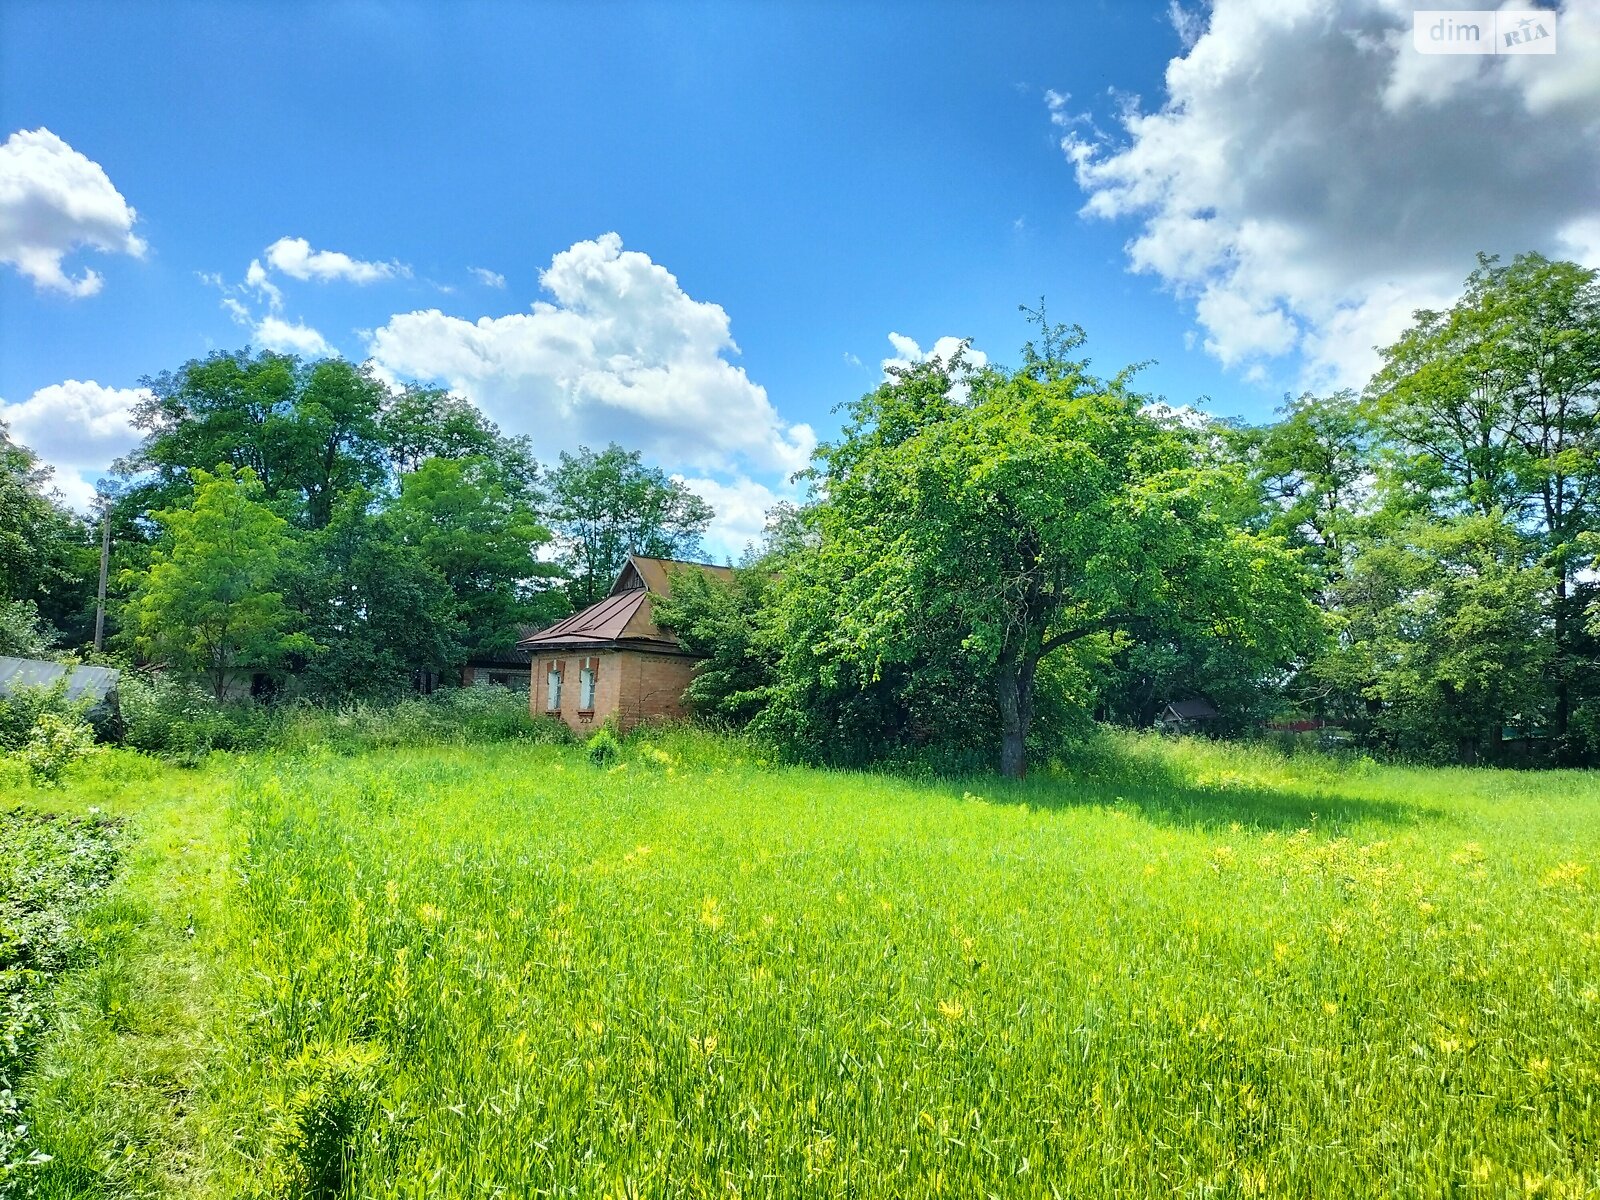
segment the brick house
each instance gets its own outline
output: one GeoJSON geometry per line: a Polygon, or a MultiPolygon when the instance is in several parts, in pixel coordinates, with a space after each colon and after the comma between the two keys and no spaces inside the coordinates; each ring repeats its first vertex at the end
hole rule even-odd
{"type": "Polygon", "coordinates": [[[576,731],[589,730],[613,716],[623,731],[651,718],[674,718],[688,715],[683,700],[697,658],[683,650],[671,633],[654,623],[651,596],[670,596],[673,571],[694,569],[724,580],[732,576],[730,568],[633,555],[623,567],[611,591],[604,599],[516,643],[531,659],[530,711],[558,716],[576,731]]]}

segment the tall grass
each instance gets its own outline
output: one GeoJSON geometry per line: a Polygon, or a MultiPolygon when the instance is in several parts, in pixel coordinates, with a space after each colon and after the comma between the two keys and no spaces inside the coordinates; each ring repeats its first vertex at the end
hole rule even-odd
{"type": "Polygon", "coordinates": [[[352,758],[316,752],[251,760],[232,775],[226,802],[232,875],[215,944],[240,1014],[185,1115],[210,1195],[393,1197],[524,1196],[1589,1195],[1600,1189],[1600,905],[1595,892],[1600,780],[1593,775],[1414,770],[1202,743],[1114,737],[1019,785],[988,778],[936,782],[773,767],[749,747],[681,732],[632,738],[615,764],[595,768],[579,748],[535,743],[445,747],[352,758]]]}
{"type": "Polygon", "coordinates": [[[406,746],[455,745],[506,740],[563,741],[571,738],[565,726],[553,718],[530,715],[526,693],[499,687],[452,688],[389,703],[355,702],[338,705],[291,703],[264,705],[249,701],[218,704],[196,686],[172,678],[149,679],[129,673],[122,688],[123,741],[132,748],[186,765],[199,765],[213,752],[246,753],[273,750],[293,752],[321,749],[352,753],[406,746]]]}

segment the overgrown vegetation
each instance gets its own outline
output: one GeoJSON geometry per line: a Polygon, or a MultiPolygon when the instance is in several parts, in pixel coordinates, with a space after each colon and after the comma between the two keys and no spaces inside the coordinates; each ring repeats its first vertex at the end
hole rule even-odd
{"type": "MultiPolygon", "coordinates": [[[[1405,760],[1585,765],[1600,755],[1600,283],[1594,270],[1529,253],[1507,264],[1484,256],[1448,310],[1417,313],[1364,391],[1287,398],[1275,421],[1253,426],[1176,407],[1137,391],[1137,368],[1092,372],[1081,329],[1028,313],[1037,330],[1015,366],[971,369],[962,352],[899,370],[844,409],[843,429],[814,453],[804,503],[779,506],[732,589],[690,584],[659,612],[706,661],[690,694],[705,718],[755,732],[793,759],[829,764],[998,762],[1015,774],[1097,720],[1148,728],[1174,700],[1207,699],[1219,710],[1211,730],[1233,736],[1269,725],[1331,728],[1370,751],[1405,760]]],[[[135,418],[146,436],[101,496],[112,549],[111,646],[116,654],[207,680],[213,696],[386,704],[450,678],[466,660],[506,653],[522,632],[602,595],[628,553],[695,555],[713,512],[686,484],[620,446],[563,453],[547,467],[463,399],[431,388],[394,388],[350,362],[243,353],[217,353],[149,378],[135,418]]],[[[97,532],[47,496],[48,471],[8,439],[0,445],[0,648],[74,653],[89,643],[97,532]]]]}
{"type": "Polygon", "coordinates": [[[82,948],[71,923],[79,908],[109,881],[117,856],[116,828],[99,817],[65,817],[0,806],[0,1197],[13,1194],[12,1182],[17,1173],[48,1160],[29,1138],[27,1117],[18,1108],[17,1088],[52,1017],[52,988],[59,974],[82,948]]]}
{"type": "Polygon", "coordinates": [[[1417,769],[1192,741],[1102,735],[1022,783],[986,776],[948,782],[770,766],[750,744],[675,732],[626,739],[620,759],[597,773],[578,746],[443,747],[366,757],[281,753],[123,783],[83,775],[79,794],[128,818],[151,849],[131,866],[119,954],[120,1016],[100,1018],[87,976],[41,1058],[42,1085],[28,1095],[39,1149],[56,1157],[28,1177],[41,1196],[108,1191],[195,1195],[956,1195],[1177,1194],[1590,1194],[1600,1184],[1598,865],[1600,793],[1592,775],[1417,769]]]}

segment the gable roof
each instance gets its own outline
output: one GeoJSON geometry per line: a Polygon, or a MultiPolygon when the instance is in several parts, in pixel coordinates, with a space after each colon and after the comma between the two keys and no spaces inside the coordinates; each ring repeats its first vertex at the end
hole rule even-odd
{"type": "Polygon", "coordinates": [[[672,572],[688,567],[724,580],[733,577],[731,568],[635,555],[624,565],[610,593],[599,601],[518,642],[516,648],[533,653],[547,649],[635,648],[682,654],[678,641],[653,620],[651,595],[670,596],[672,572]]]}
{"type": "Polygon", "coordinates": [[[1181,720],[1208,720],[1220,717],[1220,713],[1212,703],[1202,698],[1193,698],[1173,702],[1167,705],[1165,712],[1175,718],[1181,720]]]}
{"type": "Polygon", "coordinates": [[[727,582],[733,578],[733,568],[682,560],[631,555],[620,572],[611,590],[613,594],[642,587],[657,595],[669,597],[671,593],[671,576],[679,569],[690,568],[727,582]]]}

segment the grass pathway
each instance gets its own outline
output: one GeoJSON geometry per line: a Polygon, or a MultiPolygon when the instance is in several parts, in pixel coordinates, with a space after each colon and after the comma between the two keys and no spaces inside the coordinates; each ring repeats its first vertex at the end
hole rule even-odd
{"type": "Polygon", "coordinates": [[[54,1029],[42,1046],[20,1099],[31,1124],[31,1143],[51,1159],[0,1186],[41,1198],[97,1196],[199,1196],[209,1194],[213,1164],[205,1138],[215,1129],[211,1120],[191,1120],[195,1105],[208,1103],[234,1013],[226,968],[224,909],[230,877],[221,771],[179,771],[130,754],[112,753],[75,778],[69,791],[14,789],[5,798],[45,812],[79,816],[95,810],[123,823],[123,859],[117,880],[75,922],[77,969],[63,976],[57,991],[54,1029]]]}

